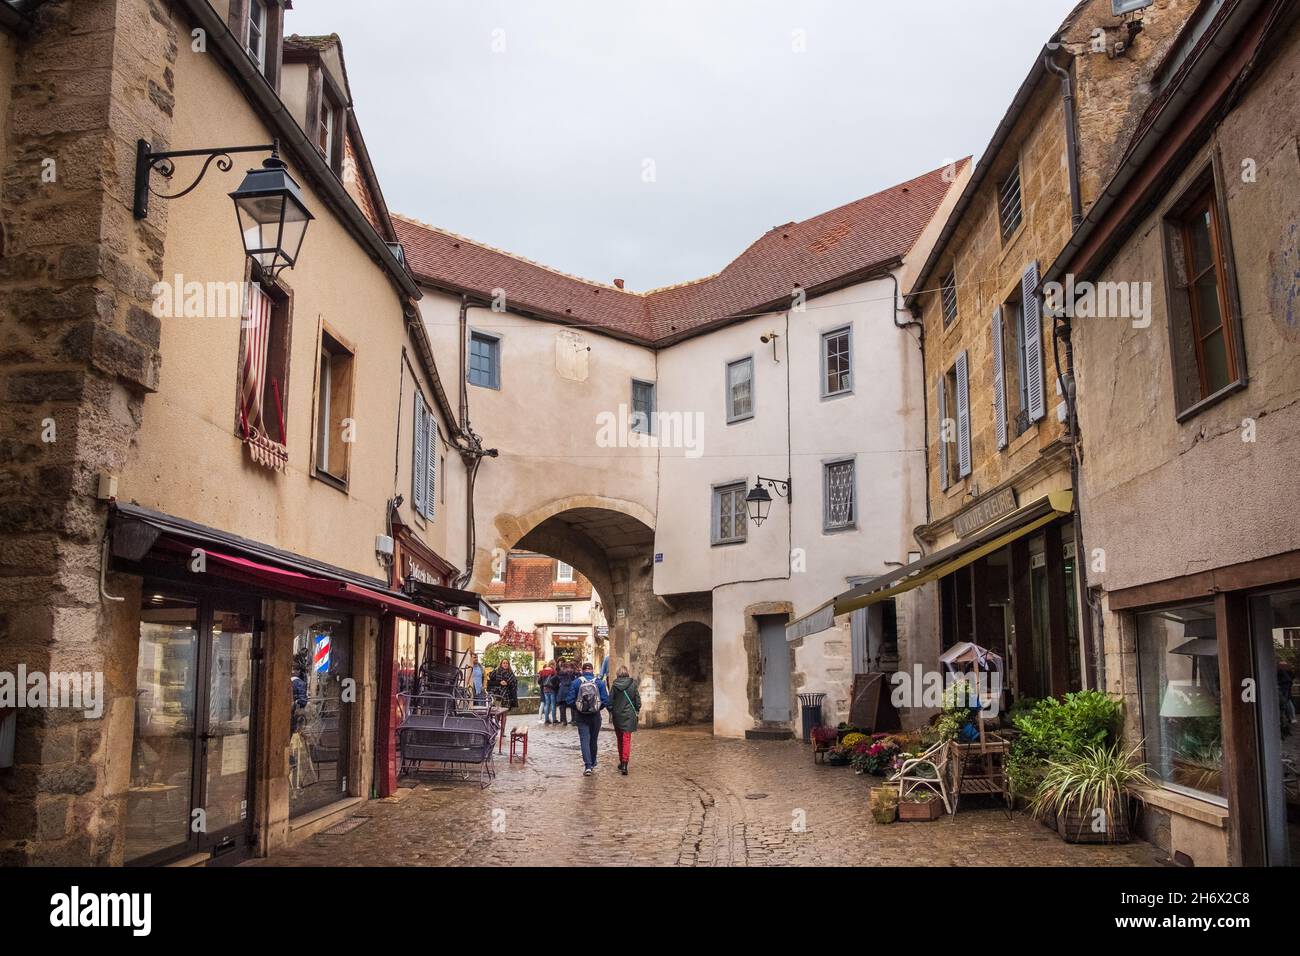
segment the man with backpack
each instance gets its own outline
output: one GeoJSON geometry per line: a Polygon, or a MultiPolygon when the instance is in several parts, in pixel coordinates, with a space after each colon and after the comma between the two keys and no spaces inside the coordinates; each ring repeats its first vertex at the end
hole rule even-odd
{"type": "Polygon", "coordinates": [[[596,678],[592,663],[584,662],[581,673],[570,685],[566,701],[573,710],[580,737],[585,776],[591,776],[596,768],[598,739],[601,727],[601,710],[609,706],[608,691],[604,682],[596,678]]]}

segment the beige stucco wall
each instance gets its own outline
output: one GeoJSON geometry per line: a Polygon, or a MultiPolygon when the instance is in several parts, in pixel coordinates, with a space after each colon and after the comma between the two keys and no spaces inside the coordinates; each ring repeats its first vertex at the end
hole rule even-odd
{"type": "MultiPolygon", "coordinates": [[[[294,293],[289,384],[285,401],[289,454],[288,472],[280,475],[251,462],[236,432],[240,323],[238,317],[161,319],[162,372],[159,390],[145,401],[141,430],[119,482],[119,497],[376,577],[387,575],[374,553],[374,537],[385,532],[386,501],[397,491],[410,497],[410,369],[403,374],[401,356],[407,341],[397,289],[290,162],[291,171],[303,186],[304,200],[317,217],[308,230],[298,266],[282,275],[294,293]],[[355,349],[353,418],[357,421],[346,492],[312,477],[319,339],[322,323],[355,349]],[[394,456],[401,402],[402,446],[394,456]]],[[[240,156],[232,173],[210,172],[203,184],[186,198],[153,202],[151,215],[168,217],[163,276],[189,281],[237,282],[244,277],[244,259],[229,193],[258,158],[240,156]]],[[[174,149],[213,144],[211,116],[222,116],[222,143],[265,143],[272,137],[212,55],[196,54],[181,44],[176,65],[174,149]]],[[[445,551],[449,528],[424,529],[436,551],[445,551]]],[[[190,169],[182,163],[178,180],[190,169]]]]}
{"type": "Polygon", "coordinates": [[[1099,278],[1110,281],[1153,280],[1151,326],[1137,329],[1129,320],[1076,320],[1075,329],[1080,421],[1084,445],[1083,511],[1088,548],[1105,551],[1105,568],[1091,575],[1107,591],[1230,565],[1300,548],[1300,470],[1300,369],[1295,360],[1300,341],[1300,164],[1294,116],[1300,93],[1300,44],[1294,36],[1216,133],[1215,142],[1201,150],[1099,278]],[[1224,165],[1233,259],[1238,279],[1248,387],[1181,423],[1175,419],[1161,220],[1185,184],[1205,167],[1216,149],[1224,165]],[[1256,182],[1243,182],[1243,162],[1257,163],[1256,182]]]}

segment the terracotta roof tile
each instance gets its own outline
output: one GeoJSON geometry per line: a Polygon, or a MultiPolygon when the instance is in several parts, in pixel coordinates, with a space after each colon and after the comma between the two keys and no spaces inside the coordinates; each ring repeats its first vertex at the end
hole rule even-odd
{"type": "Polygon", "coordinates": [[[576,277],[408,218],[393,216],[411,271],[422,283],[490,299],[495,288],[504,289],[511,309],[565,322],[592,327],[659,346],[745,314],[775,310],[788,301],[796,287],[813,293],[885,265],[906,254],[934,214],[951,184],[940,169],[806,220],[773,228],[716,275],[640,294],[576,277]]]}

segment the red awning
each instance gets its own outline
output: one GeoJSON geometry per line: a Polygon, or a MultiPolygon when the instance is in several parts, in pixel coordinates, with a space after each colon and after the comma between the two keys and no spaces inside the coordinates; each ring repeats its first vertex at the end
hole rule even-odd
{"type": "Polygon", "coordinates": [[[394,596],[346,582],[308,575],[264,564],[247,559],[208,550],[205,556],[252,583],[266,585],[312,597],[323,597],[376,608],[380,614],[390,614],[408,620],[470,635],[499,633],[498,629],[462,620],[448,614],[394,596]]]}

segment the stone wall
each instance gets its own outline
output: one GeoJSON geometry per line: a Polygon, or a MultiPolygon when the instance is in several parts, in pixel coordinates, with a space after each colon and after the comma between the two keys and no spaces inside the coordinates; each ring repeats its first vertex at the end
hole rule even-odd
{"type": "Polygon", "coordinates": [[[155,0],[65,0],[40,6],[32,34],[17,44],[0,195],[3,254],[0,264],[0,393],[10,411],[0,426],[0,668],[104,672],[108,705],[99,721],[68,717],[66,712],[19,710],[17,767],[0,777],[4,801],[33,806],[39,826],[29,830],[8,814],[0,840],[0,864],[121,862],[120,800],[129,763],[108,742],[131,738],[135,635],[117,640],[118,610],[100,602],[98,577],[106,509],[95,498],[98,473],[121,469],[138,428],[143,396],[157,386],[159,326],[149,310],[152,286],[160,277],[165,210],[138,224],[131,213],[136,139],[166,142],[172,122],[172,68],[179,30],[167,6],[155,0]]]}

